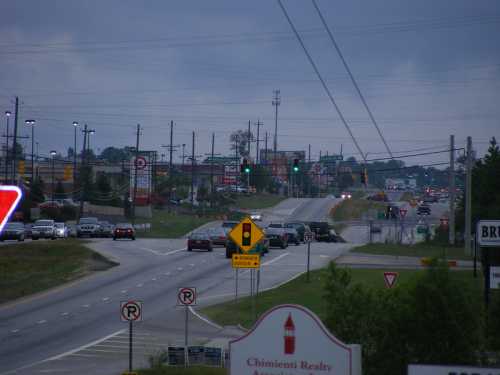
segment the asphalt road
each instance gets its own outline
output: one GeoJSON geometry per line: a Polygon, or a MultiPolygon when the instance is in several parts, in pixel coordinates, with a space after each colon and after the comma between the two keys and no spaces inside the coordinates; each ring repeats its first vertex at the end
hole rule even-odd
{"type": "MultiPolygon", "coordinates": [[[[235,272],[225,257],[224,248],[217,248],[212,252],[186,252],[184,239],[141,239],[134,241],[115,241],[102,239],[93,241],[91,247],[121,264],[117,267],[91,276],[66,286],[0,308],[0,374],[41,374],[45,373],[72,374],[117,374],[127,368],[127,323],[121,322],[119,311],[120,301],[139,300],[143,302],[144,320],[136,324],[136,348],[134,359],[137,365],[147,365],[148,356],[166,348],[168,344],[182,344],[184,339],[184,309],[177,306],[177,295],[179,287],[197,287],[200,305],[235,298],[235,272]]],[[[284,250],[272,248],[262,261],[260,285],[261,290],[278,285],[305,271],[306,257],[306,245],[291,246],[284,250]]],[[[318,199],[288,199],[271,210],[264,210],[265,220],[323,220],[335,202],[332,198],[318,199]]],[[[215,342],[240,335],[241,331],[212,326],[190,313],[190,343],[215,342]]],[[[311,254],[311,268],[323,267],[331,260],[348,251],[350,244],[313,243],[311,254]]],[[[240,296],[250,292],[250,272],[240,271],[238,278],[240,296]]]]}

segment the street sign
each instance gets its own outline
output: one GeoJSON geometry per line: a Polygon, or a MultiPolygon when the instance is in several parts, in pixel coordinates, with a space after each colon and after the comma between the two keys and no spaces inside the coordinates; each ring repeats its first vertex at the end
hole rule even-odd
{"type": "Polygon", "coordinates": [[[190,287],[184,287],[178,289],[178,293],[177,297],[178,301],[178,305],[189,306],[196,305],[196,288],[190,287]]]}
{"type": "Polygon", "coordinates": [[[233,254],[232,257],[232,267],[235,268],[259,268],[260,266],[260,256],[257,254],[233,254]]]}
{"type": "Polygon", "coordinates": [[[229,236],[238,246],[245,253],[250,251],[265,235],[261,228],[254,223],[249,217],[245,218],[238,224],[229,232],[229,236]]]}
{"type": "Polygon", "coordinates": [[[314,236],[313,232],[305,232],[304,235],[304,241],[307,242],[312,242],[314,237],[314,236]]]}
{"type": "Polygon", "coordinates": [[[234,375],[247,374],[278,374],[297,375],[314,374],[361,375],[361,347],[357,345],[346,345],[331,334],[316,315],[304,307],[296,305],[280,305],[264,313],[251,330],[235,340],[230,341],[229,345],[230,353],[230,374],[234,375]]]}
{"type": "Polygon", "coordinates": [[[490,266],[490,288],[493,289],[500,289],[500,267],[496,266],[490,266]]]}
{"type": "Polygon", "coordinates": [[[12,213],[14,212],[22,196],[21,190],[16,186],[0,186],[0,233],[2,232],[4,227],[12,213]]]}
{"type": "Polygon", "coordinates": [[[480,220],[477,225],[477,242],[479,246],[486,247],[500,247],[500,220],[480,220]]]}
{"type": "Polygon", "coordinates": [[[400,215],[403,219],[405,217],[407,213],[407,209],[403,208],[401,208],[400,211],[400,215]]]}
{"type": "Polygon", "coordinates": [[[142,301],[122,301],[120,309],[121,315],[121,321],[142,321],[142,301]]]}
{"type": "Polygon", "coordinates": [[[138,156],[135,160],[135,162],[134,162],[136,167],[141,170],[146,168],[147,164],[146,158],[142,156],[138,156]]]}
{"type": "Polygon", "coordinates": [[[398,276],[398,272],[384,272],[384,281],[387,288],[392,288],[395,284],[398,276]]]}

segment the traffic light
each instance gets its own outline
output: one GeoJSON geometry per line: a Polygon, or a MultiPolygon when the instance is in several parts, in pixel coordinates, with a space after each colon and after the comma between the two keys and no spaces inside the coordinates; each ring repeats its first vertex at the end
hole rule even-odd
{"type": "Polygon", "coordinates": [[[251,244],[251,224],[249,223],[243,223],[242,226],[242,246],[250,246],[251,244]]]}
{"type": "Polygon", "coordinates": [[[292,168],[295,173],[299,171],[299,159],[294,159],[293,163],[293,167],[292,168]]]}
{"type": "Polygon", "coordinates": [[[244,158],[243,163],[242,165],[241,163],[240,169],[241,173],[250,173],[251,169],[246,158],[245,160],[244,158]]]}

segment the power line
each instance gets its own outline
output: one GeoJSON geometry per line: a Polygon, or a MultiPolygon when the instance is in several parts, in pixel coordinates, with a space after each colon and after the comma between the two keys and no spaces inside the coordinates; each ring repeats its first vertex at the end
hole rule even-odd
{"type": "Polygon", "coordinates": [[[335,108],[341,120],[351,137],[358,151],[363,159],[365,159],[364,155],[349,126],[346,121],[341,111],[321,75],[313,60],[301,38],[281,1],[282,0],[277,0],[287,20],[300,44],[309,61],[313,68],[327,94],[331,102],[335,108]]]}
{"type": "Polygon", "coordinates": [[[372,112],[369,107],[349,67],[337,43],[334,38],[333,34],[327,24],[320,9],[319,8],[315,0],[312,0],[312,2],[323,24],[323,25],[329,36],[330,40],[334,46],[350,78],[352,83],[356,90],[368,114],[380,137],[383,142],[388,153],[391,157],[393,156],[391,151],[374,117],[372,112]]]}

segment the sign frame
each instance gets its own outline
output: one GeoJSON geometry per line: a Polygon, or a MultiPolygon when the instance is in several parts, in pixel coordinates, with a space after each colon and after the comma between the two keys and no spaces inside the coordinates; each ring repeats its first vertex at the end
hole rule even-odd
{"type": "Polygon", "coordinates": [[[120,313],[121,321],[124,322],[130,322],[134,321],[135,322],[142,321],[142,305],[143,305],[142,301],[128,300],[130,301],[121,301],[120,304],[120,313]],[[124,309],[126,309],[128,305],[132,305],[136,307],[138,313],[136,317],[131,319],[127,318],[128,317],[124,315],[124,309]]]}
{"type": "Polygon", "coordinates": [[[232,256],[231,260],[232,268],[238,268],[259,269],[260,267],[260,255],[258,254],[241,254],[233,253],[232,256]],[[238,263],[241,261],[241,263],[246,262],[254,263],[252,264],[242,264],[238,263]]]}
{"type": "Polygon", "coordinates": [[[478,220],[476,227],[476,239],[478,246],[483,247],[500,247],[500,220],[478,220]],[[486,239],[483,239],[482,232],[482,227],[487,225],[491,231],[491,227],[496,227],[497,236],[497,240],[494,241],[486,239]]]}
{"type": "Polygon", "coordinates": [[[265,236],[263,231],[248,215],[238,223],[227,235],[232,239],[238,247],[243,253],[247,253],[251,251],[265,236]],[[249,230],[249,238],[250,243],[247,245],[243,243],[244,239],[244,227],[250,225],[249,230]],[[255,235],[251,234],[250,233],[255,233],[255,235]]]}
{"type": "Polygon", "coordinates": [[[195,306],[197,303],[197,292],[196,287],[180,287],[178,288],[177,299],[177,305],[180,306],[187,306],[185,307],[191,306],[195,306]],[[185,301],[181,298],[181,294],[185,294],[188,292],[192,294],[193,300],[189,303],[185,303],[185,301]]]}

